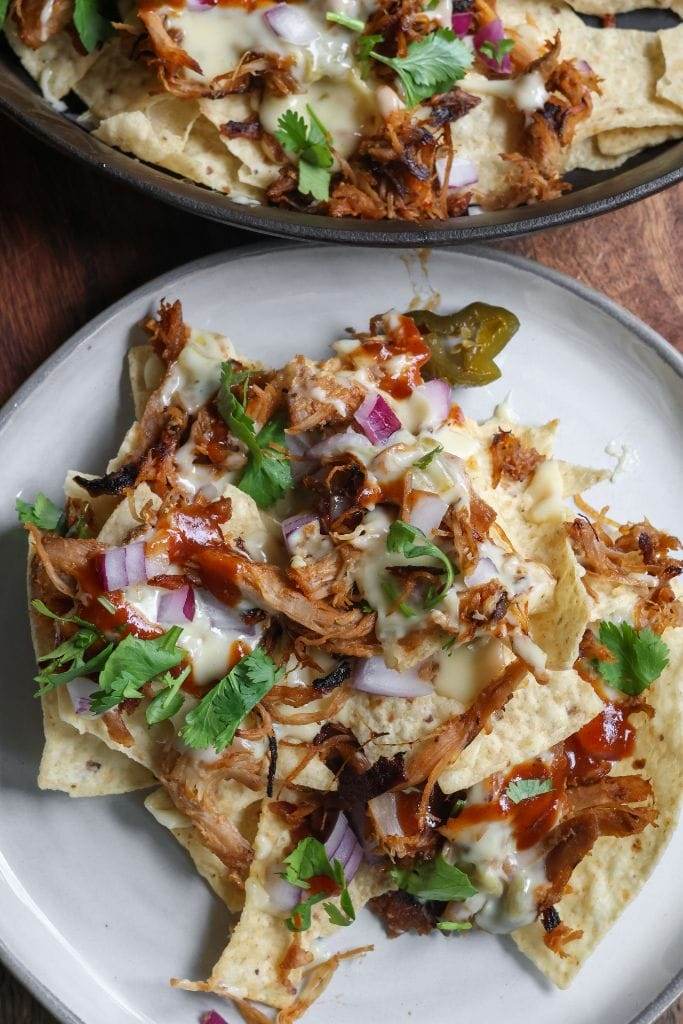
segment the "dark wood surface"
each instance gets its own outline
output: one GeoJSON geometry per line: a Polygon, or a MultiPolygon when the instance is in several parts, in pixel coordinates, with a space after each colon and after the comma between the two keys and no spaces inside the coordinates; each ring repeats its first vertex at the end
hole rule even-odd
{"type": "MultiPolygon", "coordinates": [[[[65,158],[35,140],[4,118],[0,118],[0,391],[0,403],[5,401],[33,370],[68,337],[102,309],[152,277],[196,257],[254,240],[255,236],[202,221],[152,201],[65,158]]],[[[599,289],[646,321],[683,352],[683,288],[681,280],[683,185],[641,203],[593,221],[504,243],[501,247],[547,264],[599,289]]],[[[0,966],[0,1024],[54,1024],[54,1019],[0,966]]],[[[683,1002],[663,1014],[658,1024],[683,1024],[683,1002]]]]}

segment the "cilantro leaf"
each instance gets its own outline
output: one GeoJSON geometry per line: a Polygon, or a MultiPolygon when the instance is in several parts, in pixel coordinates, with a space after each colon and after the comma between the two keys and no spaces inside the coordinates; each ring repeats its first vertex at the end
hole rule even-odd
{"type": "Polygon", "coordinates": [[[393,69],[401,81],[407,103],[411,108],[435,94],[448,91],[455,82],[463,78],[472,61],[472,54],[468,46],[449,29],[442,28],[410,44],[404,57],[387,57],[372,50],[370,56],[393,69]]]}
{"type": "Polygon", "coordinates": [[[436,446],[415,461],[412,465],[417,468],[424,469],[428,468],[434,458],[444,450],[444,446],[441,444],[437,444],[436,446]]]}
{"type": "Polygon", "coordinates": [[[202,699],[188,714],[180,733],[183,740],[188,746],[202,749],[212,746],[219,753],[232,742],[237,728],[246,716],[275,684],[283,672],[261,648],[257,647],[237,663],[202,699]]]}
{"type": "Polygon", "coordinates": [[[416,611],[408,603],[398,600],[400,592],[397,584],[391,576],[386,575],[381,584],[382,591],[389,602],[397,610],[406,618],[415,617],[416,611]]]}
{"type": "Polygon", "coordinates": [[[326,12],[326,20],[337,24],[352,31],[359,33],[363,31],[365,24],[362,20],[351,17],[343,13],[326,12]]]}
{"type": "Polygon", "coordinates": [[[453,566],[448,557],[434,544],[430,542],[422,531],[399,519],[393,522],[387,534],[386,548],[389,553],[399,553],[408,559],[420,557],[431,557],[437,559],[441,564],[440,568],[444,573],[444,581],[441,589],[427,596],[426,608],[432,608],[442,600],[453,583],[455,574],[453,566]]]}
{"type": "Polygon", "coordinates": [[[99,0],[75,0],[73,15],[73,21],[79,37],[86,51],[90,53],[102,42],[115,33],[110,20],[101,13],[99,0]]]}
{"type": "Polygon", "coordinates": [[[43,493],[39,492],[32,504],[21,499],[17,498],[15,504],[15,509],[21,523],[34,525],[43,530],[63,533],[66,526],[66,518],[62,509],[57,506],[43,493]]]}
{"type": "Polygon", "coordinates": [[[98,670],[103,666],[113,649],[113,644],[106,645],[103,650],[88,658],[85,653],[97,642],[103,641],[103,635],[95,626],[76,616],[61,616],[54,614],[42,601],[34,600],[31,605],[40,614],[62,623],[71,623],[80,627],[74,634],[51,651],[37,659],[40,664],[45,663],[35,680],[38,684],[39,688],[35,696],[40,696],[60,685],[69,682],[79,676],[87,675],[98,670]]]}
{"type": "Polygon", "coordinates": [[[541,779],[535,778],[530,779],[514,779],[508,785],[504,793],[515,805],[525,800],[534,798],[538,796],[553,791],[553,784],[550,778],[541,779]]]}
{"type": "Polygon", "coordinates": [[[291,469],[285,446],[284,427],[281,421],[276,419],[269,422],[257,434],[253,420],[247,414],[244,407],[246,394],[241,403],[232,392],[232,387],[244,381],[246,393],[247,374],[236,374],[230,362],[224,362],[221,367],[221,383],[217,401],[219,412],[234,435],[245,444],[249,453],[247,465],[238,482],[238,487],[253,498],[260,508],[267,508],[274,504],[293,484],[291,469]]]}
{"type": "Polygon", "coordinates": [[[165,673],[159,680],[163,688],[148,704],[145,711],[146,720],[149,725],[155,725],[172,717],[179,712],[182,707],[184,699],[180,691],[180,687],[191,671],[189,665],[175,677],[171,676],[170,672],[165,673]]]}
{"type": "MultiPolygon", "coordinates": [[[[323,843],[313,837],[306,837],[298,843],[294,850],[285,859],[283,877],[288,883],[303,889],[309,889],[308,881],[312,878],[321,876],[330,877],[340,889],[339,906],[330,902],[324,903],[324,908],[331,922],[337,926],[346,927],[355,920],[355,910],[346,883],[343,866],[338,860],[330,862],[323,843]]],[[[289,930],[298,932],[308,929],[311,923],[311,911],[313,906],[327,899],[329,894],[324,892],[312,894],[295,906],[286,921],[289,930]]]]}
{"type": "Polygon", "coordinates": [[[466,874],[439,855],[432,861],[417,864],[411,869],[391,868],[390,875],[399,888],[424,901],[434,900],[439,902],[460,901],[475,895],[477,891],[466,874]]]}
{"type": "Polygon", "coordinates": [[[380,34],[361,35],[357,41],[357,55],[362,76],[367,78],[370,68],[370,63],[374,48],[383,41],[383,36],[380,34]]]}
{"type": "Polygon", "coordinates": [[[320,202],[329,198],[329,188],[334,158],[329,143],[329,134],[316,115],[310,105],[306,105],[310,121],[308,126],[302,116],[293,110],[288,110],[278,119],[278,128],[275,134],[284,149],[299,157],[298,174],[298,189],[303,194],[310,194],[320,202]]]}
{"type": "Polygon", "coordinates": [[[436,928],[443,932],[458,932],[470,930],[472,926],[471,922],[456,922],[444,920],[437,922],[436,928]]]}
{"type": "Polygon", "coordinates": [[[513,50],[515,44],[513,40],[509,38],[502,38],[496,43],[489,41],[482,43],[479,47],[479,51],[490,59],[501,65],[505,56],[513,50]]]}
{"type": "Polygon", "coordinates": [[[614,661],[595,660],[594,665],[604,680],[611,686],[629,695],[636,696],[646,689],[658,678],[669,663],[669,650],[665,642],[648,628],[639,630],[624,622],[620,624],[602,621],[598,632],[600,641],[614,657],[614,661]]]}
{"type": "Polygon", "coordinates": [[[0,0],[0,29],[2,29],[7,13],[9,6],[9,0],[0,0]]]}
{"type": "Polygon", "coordinates": [[[130,634],[124,637],[112,652],[100,672],[98,680],[99,689],[91,696],[91,711],[95,714],[100,714],[118,705],[123,700],[129,698],[139,699],[142,695],[140,689],[145,683],[179,664],[184,653],[177,645],[177,641],[182,632],[181,626],[174,626],[161,636],[146,640],[130,634]]]}

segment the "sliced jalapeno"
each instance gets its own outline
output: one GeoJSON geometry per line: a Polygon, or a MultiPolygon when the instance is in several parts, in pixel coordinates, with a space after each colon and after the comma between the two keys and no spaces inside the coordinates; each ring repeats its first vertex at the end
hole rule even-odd
{"type": "Polygon", "coordinates": [[[422,333],[424,342],[431,351],[431,358],[422,371],[427,378],[443,378],[455,385],[470,387],[483,386],[501,377],[501,372],[494,360],[520,327],[519,319],[507,309],[475,301],[456,313],[448,315],[439,315],[425,309],[408,313],[422,333]]]}

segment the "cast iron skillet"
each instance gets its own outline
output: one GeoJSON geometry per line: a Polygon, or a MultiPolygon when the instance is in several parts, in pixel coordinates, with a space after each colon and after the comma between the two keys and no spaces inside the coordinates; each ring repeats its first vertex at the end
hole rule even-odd
{"type": "MultiPolygon", "coordinates": [[[[575,190],[559,199],[523,208],[416,225],[399,221],[366,221],[325,217],[276,208],[238,204],[220,194],[146,164],[99,142],[68,116],[50,108],[5,42],[0,36],[0,108],[37,136],[68,154],[152,196],[184,210],[215,221],[263,233],[296,239],[373,246],[437,246],[505,238],[569,223],[609,211],[655,193],[683,179],[683,141],[647,150],[615,170],[606,172],[575,172],[568,176],[575,190]]],[[[618,17],[620,26],[653,30],[677,24],[679,20],[668,11],[642,11],[618,17]]],[[[585,19],[596,24],[598,19],[585,19]]]]}

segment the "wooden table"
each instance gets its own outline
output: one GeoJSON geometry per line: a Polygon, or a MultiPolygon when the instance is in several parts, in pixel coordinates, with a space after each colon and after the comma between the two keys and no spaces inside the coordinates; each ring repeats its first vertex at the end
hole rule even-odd
{"type": "MultiPolygon", "coordinates": [[[[254,236],[197,219],[152,201],[65,158],[30,137],[0,117],[3,157],[0,167],[0,402],[4,402],[35,368],[69,336],[103,308],[152,277],[196,257],[254,240],[254,236]]],[[[598,288],[643,319],[683,351],[683,287],[680,280],[683,250],[679,220],[683,211],[683,185],[651,199],[593,221],[505,243],[500,247],[531,257],[598,288]]],[[[40,1007],[7,972],[0,969],[0,1024],[54,1024],[54,1018],[40,1007]]],[[[683,1024],[683,1002],[664,1014],[657,1024],[683,1024]]]]}

